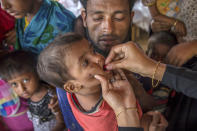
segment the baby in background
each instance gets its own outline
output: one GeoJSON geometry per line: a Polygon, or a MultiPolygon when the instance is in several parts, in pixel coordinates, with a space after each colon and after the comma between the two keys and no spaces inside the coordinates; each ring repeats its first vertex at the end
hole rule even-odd
{"type": "MultiPolygon", "coordinates": [[[[172,47],[178,44],[178,42],[175,35],[173,33],[165,31],[161,32],[159,32],[152,34],[148,41],[148,48],[146,52],[147,55],[151,58],[162,63],[166,63],[165,59],[168,53],[172,47]]],[[[163,113],[164,113],[167,107],[167,105],[169,98],[174,96],[175,91],[173,91],[169,88],[164,85],[160,84],[155,88],[154,87],[153,89],[151,84],[144,85],[146,86],[150,86],[147,88],[151,89],[151,92],[155,99],[156,99],[157,103],[158,106],[154,107],[154,109],[159,111],[163,113]]],[[[151,80],[148,78],[147,82],[150,83],[151,83],[151,80]]]]}

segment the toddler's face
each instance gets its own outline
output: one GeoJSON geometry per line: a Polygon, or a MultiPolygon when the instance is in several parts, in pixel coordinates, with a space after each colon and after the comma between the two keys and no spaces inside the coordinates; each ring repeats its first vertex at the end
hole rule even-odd
{"type": "Polygon", "coordinates": [[[104,62],[104,57],[99,54],[94,52],[92,47],[90,45],[87,40],[83,39],[82,41],[77,42],[72,45],[71,50],[67,53],[66,60],[67,61],[66,66],[68,68],[69,72],[72,77],[83,85],[88,93],[92,93],[97,91],[101,89],[97,87],[100,84],[99,81],[94,78],[95,73],[96,74],[99,74],[109,77],[110,73],[103,70],[104,62]],[[96,88],[93,88],[94,87],[96,88]]]}
{"type": "Polygon", "coordinates": [[[165,62],[164,61],[170,49],[170,46],[163,44],[155,44],[153,48],[151,50],[148,55],[150,55],[148,56],[157,61],[165,62]]]}
{"type": "Polygon", "coordinates": [[[32,73],[26,73],[18,75],[17,76],[16,74],[14,78],[8,81],[8,82],[10,85],[14,90],[17,94],[19,96],[26,99],[31,98],[31,97],[37,90],[39,85],[39,81],[37,77],[32,73]]]}

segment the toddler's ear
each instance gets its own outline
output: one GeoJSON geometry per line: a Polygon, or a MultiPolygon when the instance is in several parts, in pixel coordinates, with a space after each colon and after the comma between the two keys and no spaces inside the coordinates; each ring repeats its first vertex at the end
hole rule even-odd
{"type": "Polygon", "coordinates": [[[70,80],[68,81],[64,84],[64,90],[68,91],[66,92],[74,93],[78,92],[83,86],[80,84],[81,83],[74,80],[70,80]]]}

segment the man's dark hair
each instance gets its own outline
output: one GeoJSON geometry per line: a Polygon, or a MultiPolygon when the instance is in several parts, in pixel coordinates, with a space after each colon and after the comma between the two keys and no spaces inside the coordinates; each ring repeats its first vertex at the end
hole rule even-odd
{"type": "Polygon", "coordinates": [[[171,47],[176,46],[174,45],[178,44],[178,42],[175,34],[172,33],[167,31],[161,31],[163,32],[159,32],[152,34],[148,41],[148,50],[155,46],[155,44],[163,44],[167,45],[171,47]]]}
{"type": "MultiPolygon", "coordinates": [[[[128,0],[130,9],[130,12],[133,8],[134,4],[136,0],[128,0]]],[[[87,9],[87,4],[88,0],[80,0],[80,1],[85,9],[87,9]]]]}
{"type": "Polygon", "coordinates": [[[38,62],[37,67],[38,74],[42,80],[43,80],[54,86],[62,88],[64,84],[67,80],[72,79],[72,77],[68,72],[68,70],[65,64],[66,62],[65,60],[66,54],[69,50],[71,48],[72,44],[78,41],[80,41],[84,38],[80,35],[75,33],[69,33],[65,34],[59,35],[54,39],[54,41],[47,46],[40,54],[38,58],[38,62]]]}
{"type": "Polygon", "coordinates": [[[12,79],[17,75],[23,74],[24,73],[28,73],[30,72],[35,74],[36,75],[37,75],[36,70],[36,59],[35,55],[29,52],[23,51],[16,51],[7,54],[0,58],[0,78],[5,80],[7,81],[12,79]]]}

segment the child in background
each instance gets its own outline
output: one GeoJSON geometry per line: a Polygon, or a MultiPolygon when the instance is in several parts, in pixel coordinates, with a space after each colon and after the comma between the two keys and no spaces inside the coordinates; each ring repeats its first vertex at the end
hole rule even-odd
{"type": "MultiPolygon", "coordinates": [[[[161,63],[165,63],[165,60],[166,56],[171,48],[177,44],[178,44],[178,42],[175,35],[169,32],[159,32],[152,35],[151,36],[148,41],[148,47],[147,52],[146,52],[149,57],[157,61],[160,61],[161,63]]],[[[154,109],[160,111],[160,112],[164,112],[166,109],[169,97],[170,97],[170,95],[174,96],[176,94],[174,94],[175,92],[171,90],[167,87],[164,85],[160,84],[155,88],[152,87],[152,82],[149,78],[145,78],[146,84],[144,85],[150,89],[150,93],[153,95],[157,102],[157,105],[159,106],[154,107],[154,109]]],[[[155,82],[156,84],[156,81],[155,82]]]]}
{"type": "MultiPolygon", "coordinates": [[[[29,108],[28,115],[29,119],[32,120],[34,128],[35,131],[62,130],[64,129],[64,124],[61,119],[61,112],[59,112],[58,104],[57,99],[55,96],[55,92],[47,85],[41,82],[40,81],[37,75],[35,66],[36,64],[34,56],[32,54],[22,51],[17,51],[8,54],[0,60],[0,75],[2,79],[6,80],[16,93],[19,96],[25,99],[28,99],[28,104],[29,108]]],[[[19,122],[23,122],[22,120],[19,122]]]]}
{"type": "Polygon", "coordinates": [[[67,10],[60,4],[59,3],[52,0],[12,0],[14,1],[6,0],[1,0],[1,7],[11,15],[15,17],[17,19],[16,22],[17,44],[15,44],[15,48],[19,49],[18,48],[38,54],[43,49],[55,38],[55,36],[62,32],[66,33],[67,32],[73,31],[73,26],[75,17],[71,12],[67,10]]]}
{"type": "Polygon", "coordinates": [[[164,32],[160,32],[152,34],[148,41],[148,45],[147,52],[146,52],[148,56],[157,61],[162,61],[160,62],[165,63],[165,58],[169,51],[172,47],[178,44],[178,42],[175,35],[173,33],[162,31],[164,32]]]}
{"type": "Polygon", "coordinates": [[[27,103],[24,99],[20,99],[13,90],[5,81],[1,80],[0,81],[0,110],[1,122],[6,128],[7,129],[0,128],[3,131],[7,130],[12,131],[31,131],[35,130],[33,128],[32,122],[28,120],[27,113],[28,108],[27,103]]]}
{"type": "MultiPolygon", "coordinates": [[[[72,34],[62,35],[58,37],[48,46],[43,50],[39,56],[38,60],[38,64],[37,68],[39,76],[45,81],[57,87],[62,88],[67,91],[64,95],[58,96],[61,107],[62,112],[64,116],[64,120],[68,129],[71,130],[75,130],[79,131],[83,130],[100,131],[117,131],[118,128],[116,118],[117,114],[115,114],[109,105],[103,100],[100,82],[93,77],[97,74],[99,74],[109,78],[112,76],[112,72],[108,72],[103,70],[104,62],[104,57],[94,52],[91,46],[88,41],[81,36],[76,34],[70,33],[72,34]]],[[[137,106],[136,101],[130,101],[136,106],[130,107],[132,111],[137,111],[138,107],[137,106]]],[[[114,79],[111,79],[111,82],[114,82],[114,79]]]]}
{"type": "MultiPolygon", "coordinates": [[[[0,129],[3,131],[34,131],[32,122],[28,119],[27,114],[28,107],[27,102],[27,101],[23,99],[18,97],[11,87],[9,86],[7,82],[1,79],[0,80],[0,118],[1,125],[7,128],[5,129],[4,130],[2,126],[0,129]]],[[[7,50],[3,49],[0,53],[0,61],[2,60],[1,57],[4,57],[8,52],[7,50]]],[[[1,78],[2,78],[1,74],[0,77],[1,78]]]]}

